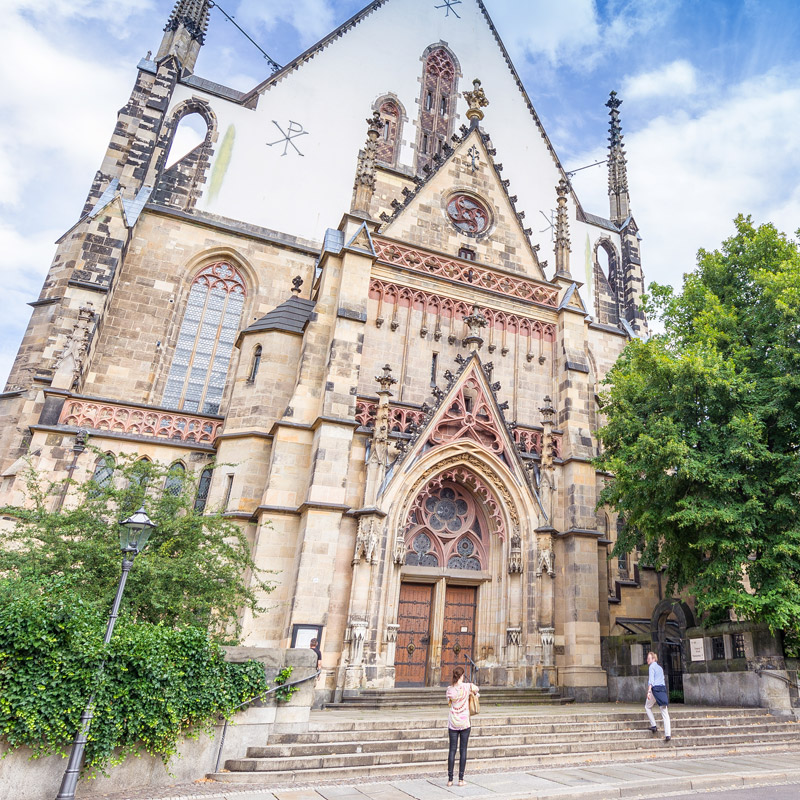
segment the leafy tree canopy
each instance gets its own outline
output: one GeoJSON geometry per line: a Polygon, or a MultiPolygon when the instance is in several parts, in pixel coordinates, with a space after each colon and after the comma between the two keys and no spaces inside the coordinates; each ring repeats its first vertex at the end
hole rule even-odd
{"type": "Polygon", "coordinates": [[[81,485],[70,482],[49,483],[32,468],[27,475],[27,495],[25,507],[4,507],[0,512],[17,520],[11,530],[4,530],[0,550],[0,577],[21,578],[30,583],[43,585],[53,577],[63,577],[85,601],[110,608],[120,575],[121,558],[117,522],[133,513],[143,502],[156,527],[144,551],[136,558],[125,589],[121,614],[138,621],[177,626],[190,625],[208,629],[216,641],[234,643],[240,631],[239,615],[243,608],[259,613],[259,596],[273,588],[252,559],[250,545],[241,528],[217,510],[196,510],[197,480],[189,472],[129,456],[121,456],[115,461],[99,454],[109,466],[81,485]]]}
{"type": "Polygon", "coordinates": [[[643,562],[666,567],[672,588],[687,590],[697,598],[698,611],[713,613],[733,609],[740,617],[767,622],[773,629],[800,630],[800,247],[769,224],[755,227],[749,217],[736,218],[736,233],[714,252],[699,251],[697,270],[684,276],[682,292],[652,283],[647,313],[660,315],[665,331],[646,341],[632,341],[607,376],[602,408],[608,422],[599,434],[604,449],[596,465],[611,475],[600,499],[616,509],[627,521],[614,552],[630,552],[644,539],[643,562]]]}

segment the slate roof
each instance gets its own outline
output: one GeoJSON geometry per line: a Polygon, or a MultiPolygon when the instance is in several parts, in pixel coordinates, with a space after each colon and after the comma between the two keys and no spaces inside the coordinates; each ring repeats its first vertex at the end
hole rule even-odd
{"type": "Polygon", "coordinates": [[[300,298],[294,295],[245,329],[242,333],[275,330],[298,334],[302,334],[311,318],[315,304],[314,300],[300,298]]]}
{"type": "Polygon", "coordinates": [[[619,227],[612,221],[602,217],[583,211],[583,215],[586,222],[615,232],[619,232],[619,227]]]}

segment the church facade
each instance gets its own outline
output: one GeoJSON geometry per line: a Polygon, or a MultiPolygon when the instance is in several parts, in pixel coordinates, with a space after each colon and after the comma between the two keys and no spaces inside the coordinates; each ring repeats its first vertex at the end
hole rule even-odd
{"type": "Polygon", "coordinates": [[[0,403],[0,503],[23,502],[21,472],[27,460],[56,477],[88,478],[106,464],[74,444],[86,438],[106,454],[135,453],[200,475],[200,504],[222,508],[246,530],[259,566],[276,572],[266,614],[243,619],[245,645],[305,647],[312,636],[321,642],[326,697],[371,687],[439,685],[456,664],[478,664],[484,681],[507,686],[552,685],[581,700],[609,696],[600,645],[604,636],[646,623],[660,599],[657,575],[610,555],[618,520],[595,505],[603,479],[596,471],[599,384],[631,337],[647,335],[647,323],[638,306],[643,287],[639,232],[631,213],[617,97],[610,96],[609,212],[601,217],[582,208],[482,1],[377,0],[250,92],[239,92],[193,74],[210,16],[208,0],[177,0],[156,55],[143,58],[80,216],[61,239],[0,403]],[[190,114],[202,120],[206,137],[183,158],[169,160],[176,132],[190,114]],[[554,208],[553,232],[535,233],[524,219],[554,208]]]}

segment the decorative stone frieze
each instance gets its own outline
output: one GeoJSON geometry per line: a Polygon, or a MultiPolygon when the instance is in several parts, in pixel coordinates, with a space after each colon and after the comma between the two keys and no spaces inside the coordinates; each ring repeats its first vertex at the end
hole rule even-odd
{"type": "Polygon", "coordinates": [[[126,405],[79,399],[69,399],[65,402],[57,424],[105,432],[211,444],[219,434],[224,423],[222,419],[149,409],[147,407],[126,405]]]}
{"type": "Polygon", "coordinates": [[[393,266],[401,266],[418,272],[436,275],[460,282],[474,287],[499,292],[505,295],[556,309],[558,302],[558,289],[506,274],[468,262],[430,253],[383,239],[379,237],[374,237],[375,250],[379,260],[393,266]]]}

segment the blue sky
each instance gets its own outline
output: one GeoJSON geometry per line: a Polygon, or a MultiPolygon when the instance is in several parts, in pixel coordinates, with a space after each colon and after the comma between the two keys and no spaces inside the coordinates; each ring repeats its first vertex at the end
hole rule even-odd
{"type": "MultiPolygon", "coordinates": [[[[569,170],[606,157],[607,93],[615,88],[623,100],[622,121],[628,153],[632,207],[643,236],[645,279],[679,285],[682,273],[692,269],[698,247],[715,248],[732,230],[731,219],[740,211],[792,233],[800,224],[800,2],[790,0],[484,0],[564,166],[569,170]]],[[[54,250],[54,240],[75,222],[112,130],[116,113],[129,96],[138,59],[157,49],[173,0],[0,0],[4,21],[0,39],[0,271],[3,280],[5,312],[0,323],[0,377],[7,375],[30,314],[26,303],[37,298],[54,250]]],[[[364,5],[359,0],[223,0],[221,4],[279,63],[285,63],[364,5]]],[[[266,62],[216,9],[195,73],[241,89],[249,89],[267,75],[266,62]]],[[[587,211],[607,214],[606,173],[602,166],[578,172],[573,183],[587,211]]]]}

